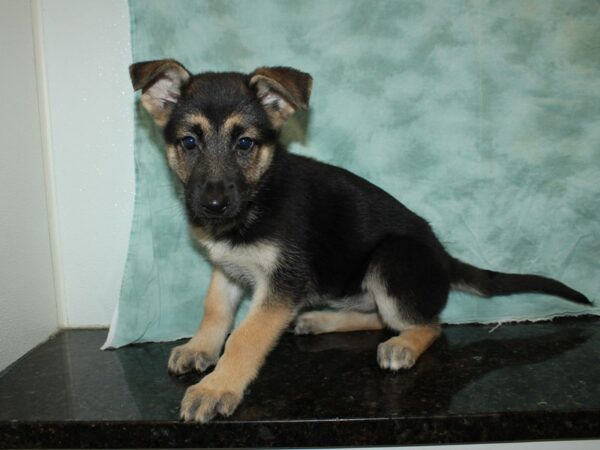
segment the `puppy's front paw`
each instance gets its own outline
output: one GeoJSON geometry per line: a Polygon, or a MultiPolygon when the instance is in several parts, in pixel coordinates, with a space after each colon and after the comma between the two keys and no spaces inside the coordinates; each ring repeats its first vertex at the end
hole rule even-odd
{"type": "Polygon", "coordinates": [[[242,400],[242,394],[227,389],[218,385],[218,383],[211,383],[211,375],[209,375],[199,383],[188,388],[182,401],[180,417],[186,422],[194,422],[205,423],[209,421],[217,414],[228,416],[232,414],[242,400]]]}
{"type": "Polygon", "coordinates": [[[378,365],[383,369],[388,369],[394,371],[401,369],[409,369],[415,364],[416,358],[412,349],[397,343],[384,342],[379,344],[377,354],[378,365]]]}
{"type": "Polygon", "coordinates": [[[172,373],[177,375],[193,371],[203,372],[209,367],[217,363],[218,355],[210,354],[189,343],[172,348],[168,364],[168,370],[172,373]]]}

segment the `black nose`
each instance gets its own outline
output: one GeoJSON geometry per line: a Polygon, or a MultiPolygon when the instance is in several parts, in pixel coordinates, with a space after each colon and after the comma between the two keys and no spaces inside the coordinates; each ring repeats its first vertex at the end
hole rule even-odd
{"type": "Polygon", "coordinates": [[[208,180],[204,185],[198,202],[204,211],[212,215],[219,215],[223,214],[227,211],[230,201],[225,185],[224,181],[218,181],[208,180]]]}
{"type": "Polygon", "coordinates": [[[220,214],[225,212],[228,206],[228,202],[227,199],[218,199],[214,198],[209,200],[208,199],[208,203],[202,203],[201,206],[207,211],[214,214],[220,214]]]}

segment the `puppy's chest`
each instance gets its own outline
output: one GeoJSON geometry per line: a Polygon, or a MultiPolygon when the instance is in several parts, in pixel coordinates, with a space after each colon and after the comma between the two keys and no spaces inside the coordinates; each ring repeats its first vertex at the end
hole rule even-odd
{"type": "Polygon", "coordinates": [[[253,287],[260,283],[267,282],[277,266],[280,251],[276,244],[268,242],[261,242],[250,244],[233,245],[227,241],[206,242],[201,242],[205,247],[212,262],[220,267],[232,279],[244,285],[253,287]]]}

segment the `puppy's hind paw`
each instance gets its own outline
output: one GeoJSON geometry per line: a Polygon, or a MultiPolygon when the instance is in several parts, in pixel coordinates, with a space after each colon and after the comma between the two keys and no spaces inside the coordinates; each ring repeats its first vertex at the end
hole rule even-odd
{"type": "Polygon", "coordinates": [[[326,316],[323,315],[327,313],[316,311],[310,311],[302,314],[298,316],[295,322],[294,330],[294,334],[299,335],[307,335],[324,333],[326,328],[326,316]]]}
{"type": "Polygon", "coordinates": [[[380,368],[395,371],[402,369],[409,369],[415,364],[416,358],[413,351],[409,348],[395,343],[384,342],[378,345],[377,358],[380,368]]]}

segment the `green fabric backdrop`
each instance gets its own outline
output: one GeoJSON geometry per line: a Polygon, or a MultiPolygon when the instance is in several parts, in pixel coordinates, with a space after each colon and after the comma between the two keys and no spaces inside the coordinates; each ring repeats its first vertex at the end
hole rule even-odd
{"type": "MultiPolygon", "coordinates": [[[[315,79],[310,113],[298,116],[286,126],[285,135],[291,150],[345,167],[385,188],[413,210],[427,218],[450,251],[464,260],[494,270],[538,273],[558,278],[598,301],[600,265],[600,2],[591,1],[357,1],[339,0],[167,1],[131,0],[130,5],[134,61],[173,57],[194,72],[217,70],[250,71],[260,65],[288,65],[311,73],[315,79]]],[[[193,334],[202,315],[201,305],[210,270],[188,235],[177,183],[167,169],[159,134],[146,113],[137,106],[135,151],[137,188],[133,226],[122,291],[107,346],[120,346],[131,342],[168,340],[193,334]]],[[[600,308],[587,309],[544,295],[524,295],[488,300],[454,292],[442,317],[445,322],[489,322],[545,318],[563,314],[600,313],[600,308]]]]}

